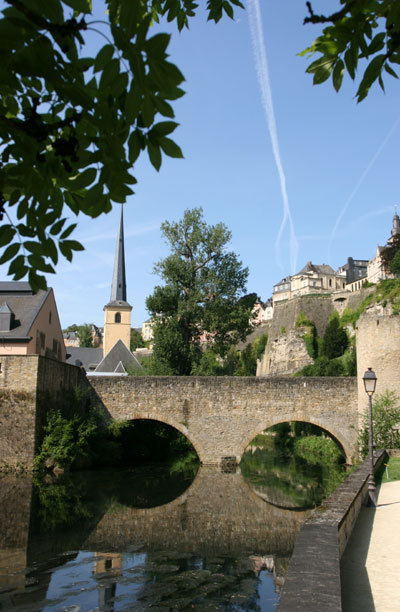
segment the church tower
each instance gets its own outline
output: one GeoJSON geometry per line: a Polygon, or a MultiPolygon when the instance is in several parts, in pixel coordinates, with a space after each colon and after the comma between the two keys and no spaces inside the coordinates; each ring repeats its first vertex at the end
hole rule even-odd
{"type": "Polygon", "coordinates": [[[103,356],[104,358],[117,342],[121,339],[129,351],[130,345],[131,319],[132,306],[126,300],[126,283],[125,266],[124,243],[123,214],[123,205],[121,205],[119,228],[116,249],[110,301],[104,307],[105,316],[104,325],[103,356]]]}

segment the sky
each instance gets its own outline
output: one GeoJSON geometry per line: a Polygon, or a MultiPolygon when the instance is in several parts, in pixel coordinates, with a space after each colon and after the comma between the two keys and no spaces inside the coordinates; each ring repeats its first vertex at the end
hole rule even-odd
{"type": "MultiPolygon", "coordinates": [[[[378,244],[384,245],[389,237],[395,205],[399,203],[400,82],[387,75],[385,94],[376,86],[361,104],[355,102],[356,85],[346,76],[341,90],[336,94],[331,81],[313,87],[311,75],[304,73],[309,62],[297,54],[312,43],[320,31],[317,25],[302,26],[306,10],[305,2],[297,0],[247,0],[247,11],[237,9],[235,22],[227,18],[216,24],[207,21],[203,8],[180,35],[170,24],[163,24],[158,30],[173,32],[169,50],[171,59],[185,75],[185,96],[173,104],[179,125],[173,136],[184,152],[184,160],[164,158],[159,173],[151,166],[145,152],[133,168],[138,184],[124,206],[127,298],[132,307],[132,326],[140,326],[148,317],[144,301],[160,281],[153,273],[154,264],[169,253],[160,231],[163,220],[179,221],[185,209],[202,206],[207,224],[222,222],[233,232],[229,248],[236,252],[249,272],[247,290],[258,294],[263,301],[271,297],[273,285],[283,277],[298,272],[309,260],[316,264],[329,264],[335,269],[344,264],[349,256],[355,259],[372,259],[378,244]]],[[[80,215],[74,237],[83,243],[86,251],[74,254],[72,265],[63,259],[57,267],[57,274],[47,276],[48,284],[54,289],[62,327],[87,322],[103,326],[103,306],[109,302],[120,205],[116,204],[109,214],[93,220],[80,215]]],[[[339,5],[338,0],[313,2],[315,12],[334,11],[339,5]]],[[[103,11],[101,0],[95,0],[98,15],[103,11]]],[[[103,46],[101,36],[90,44],[103,46]]]]}

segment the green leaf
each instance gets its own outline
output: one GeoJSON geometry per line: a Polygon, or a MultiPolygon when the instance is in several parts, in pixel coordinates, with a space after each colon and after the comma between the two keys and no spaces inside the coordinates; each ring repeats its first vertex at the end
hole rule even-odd
{"type": "MultiPolygon", "coordinates": [[[[35,293],[40,290],[47,290],[47,285],[45,277],[41,275],[38,275],[34,269],[30,269],[32,270],[29,270],[29,283],[32,289],[35,293]]],[[[28,267],[26,270],[28,271],[28,267]]]]}
{"type": "Polygon", "coordinates": [[[334,68],[332,76],[333,80],[334,87],[337,92],[339,91],[342,84],[343,77],[344,73],[344,62],[340,59],[339,59],[334,68]]]}
{"type": "Polygon", "coordinates": [[[89,0],[63,0],[63,3],[66,4],[72,8],[76,11],[84,13],[89,13],[91,10],[91,1],[89,0]]]}
{"type": "Polygon", "coordinates": [[[68,245],[63,242],[59,242],[59,248],[61,252],[67,260],[71,262],[72,260],[72,252],[68,245]]]}
{"type": "Polygon", "coordinates": [[[77,226],[77,224],[71,224],[62,234],[61,233],[60,240],[63,240],[67,238],[74,230],[77,226]]]}
{"type": "Polygon", "coordinates": [[[71,189],[77,191],[85,188],[92,184],[95,180],[97,175],[97,170],[94,168],[88,168],[73,179],[70,179],[71,189]]]}
{"type": "Polygon", "coordinates": [[[399,78],[395,71],[392,69],[388,63],[385,63],[384,68],[386,72],[392,76],[397,79],[399,78]]]}
{"type": "Polygon", "coordinates": [[[383,65],[386,60],[386,56],[384,54],[380,54],[373,59],[369,64],[366,69],[364,73],[363,78],[359,86],[357,93],[358,102],[362,101],[367,95],[370,87],[373,83],[379,76],[383,68],[383,65]]]}
{"type": "Polygon", "coordinates": [[[160,135],[165,136],[173,132],[179,124],[175,122],[169,121],[163,121],[165,122],[160,122],[156,124],[153,126],[151,131],[155,131],[156,132],[160,135]]]}
{"type": "Polygon", "coordinates": [[[54,224],[50,230],[50,234],[52,235],[56,235],[60,233],[64,224],[65,224],[66,219],[65,218],[60,220],[55,223],[54,224]]]}
{"type": "Polygon", "coordinates": [[[42,245],[40,243],[33,241],[26,241],[22,244],[24,244],[24,248],[25,248],[31,253],[35,255],[42,255],[43,253],[42,245]]]}
{"type": "Polygon", "coordinates": [[[183,158],[183,154],[179,146],[172,140],[166,137],[162,137],[159,142],[161,147],[165,154],[166,154],[171,157],[176,158],[183,158]]]}
{"type": "Polygon", "coordinates": [[[355,72],[357,67],[358,61],[358,47],[353,43],[345,53],[345,62],[347,70],[353,81],[355,77],[355,72]]]}
{"type": "Polygon", "coordinates": [[[0,259],[0,265],[4,264],[6,262],[14,257],[18,252],[20,247],[20,243],[14,243],[16,244],[9,245],[4,252],[0,259]]]}
{"type": "Polygon", "coordinates": [[[8,271],[8,275],[17,274],[21,271],[24,266],[25,268],[25,258],[23,255],[19,255],[12,261],[9,267],[8,271]]]}
{"type": "Polygon", "coordinates": [[[149,158],[151,163],[157,171],[159,171],[161,164],[162,159],[161,158],[161,153],[160,148],[154,145],[150,142],[148,142],[147,147],[149,158]]]}
{"type": "Polygon", "coordinates": [[[24,277],[27,273],[29,269],[27,266],[23,265],[24,266],[20,266],[17,271],[13,273],[13,280],[17,281],[24,277]]]}
{"type": "Polygon", "coordinates": [[[79,242],[74,240],[64,240],[63,243],[66,247],[73,251],[83,251],[84,249],[83,245],[79,242]]]}
{"type": "Polygon", "coordinates": [[[16,229],[10,225],[4,225],[0,227],[0,247],[4,246],[7,244],[9,244],[14,237],[16,232],[16,229]]]}
{"type": "Polygon", "coordinates": [[[31,266],[34,270],[39,270],[43,272],[51,273],[55,273],[55,271],[53,267],[49,264],[47,264],[42,256],[34,255],[29,255],[28,257],[28,261],[31,266]]]}

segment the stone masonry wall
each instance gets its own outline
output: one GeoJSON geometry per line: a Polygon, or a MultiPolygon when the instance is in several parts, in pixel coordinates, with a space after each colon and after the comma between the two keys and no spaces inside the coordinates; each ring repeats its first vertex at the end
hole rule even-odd
{"type": "Polygon", "coordinates": [[[357,391],[356,380],[352,378],[286,378],[228,377],[125,377],[121,378],[94,377],[89,380],[98,397],[103,403],[111,418],[120,420],[151,419],[162,421],[181,431],[193,444],[203,464],[219,465],[227,457],[232,457],[238,462],[249,443],[256,435],[272,425],[286,421],[303,421],[313,423],[329,431],[341,444],[349,461],[356,453],[357,425],[357,391]]]}
{"type": "Polygon", "coordinates": [[[0,378],[0,469],[14,468],[31,469],[35,452],[42,438],[42,432],[46,414],[49,409],[61,405],[61,399],[70,389],[79,384],[85,384],[85,380],[79,368],[60,362],[35,355],[28,356],[0,356],[1,367],[0,378]]]}
{"type": "Polygon", "coordinates": [[[393,391],[400,399],[400,316],[385,313],[389,311],[378,305],[371,308],[363,313],[357,323],[357,362],[360,418],[368,408],[368,397],[364,389],[362,378],[368,367],[372,368],[377,377],[377,382],[375,396],[388,390],[393,391]]]}

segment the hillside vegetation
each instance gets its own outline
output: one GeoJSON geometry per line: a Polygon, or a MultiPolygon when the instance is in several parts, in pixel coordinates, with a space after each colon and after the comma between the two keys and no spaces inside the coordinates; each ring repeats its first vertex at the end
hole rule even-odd
{"type": "Polygon", "coordinates": [[[384,308],[390,304],[392,314],[400,315],[400,278],[383,280],[378,283],[374,292],[365,297],[357,308],[345,308],[341,316],[336,312],[331,315],[323,337],[318,335],[315,324],[301,311],[296,322],[296,327],[304,327],[309,328],[304,338],[308,353],[313,358],[314,362],[306,366],[295,375],[300,376],[357,376],[357,369],[355,336],[349,334],[348,327],[351,326],[355,329],[357,321],[361,315],[368,307],[379,304],[384,308]]]}

